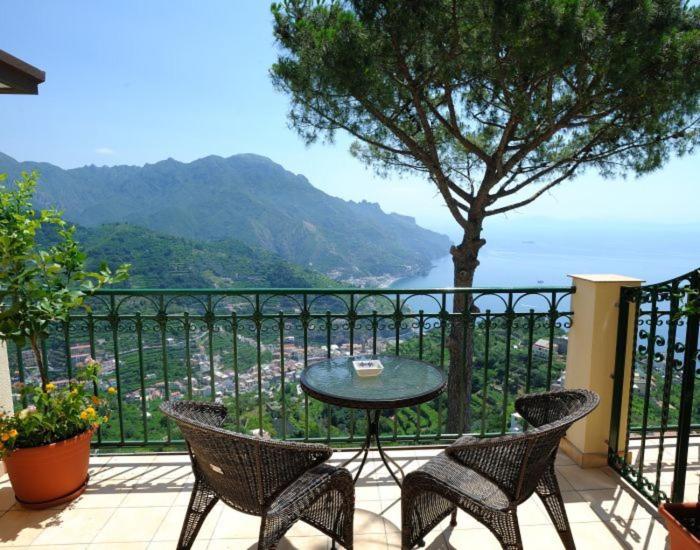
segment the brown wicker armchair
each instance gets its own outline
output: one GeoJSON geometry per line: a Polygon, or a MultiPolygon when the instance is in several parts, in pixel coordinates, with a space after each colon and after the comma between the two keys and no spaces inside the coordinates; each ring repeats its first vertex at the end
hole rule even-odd
{"type": "Polygon", "coordinates": [[[220,500],[239,511],[262,517],[259,538],[259,549],[273,548],[295,522],[301,520],[320,530],[342,545],[351,550],[353,545],[354,488],[351,474],[345,469],[323,464],[333,454],[328,446],[266,440],[234,433],[221,428],[228,412],[223,405],[183,401],[162,403],[161,410],[177,423],[187,443],[195,479],[192,494],[178,544],[178,549],[190,549],[209,511],[220,500]]]}
{"type": "Polygon", "coordinates": [[[516,400],[515,408],[532,427],[523,433],[483,439],[464,436],[418,470],[407,475],[402,488],[402,549],[409,549],[422,542],[423,537],[447,516],[452,514],[452,525],[456,525],[456,512],[459,507],[489,528],[499,540],[504,549],[522,549],[522,543],[516,512],[517,506],[536,492],[543,502],[566,548],[575,548],[554,468],[556,452],[561,438],[572,424],[588,414],[597,406],[599,399],[596,393],[586,390],[569,390],[527,395],[516,400]]]}

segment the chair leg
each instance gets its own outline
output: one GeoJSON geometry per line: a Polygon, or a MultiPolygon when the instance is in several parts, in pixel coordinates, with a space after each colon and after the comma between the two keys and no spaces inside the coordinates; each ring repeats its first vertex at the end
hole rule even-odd
{"type": "Polygon", "coordinates": [[[556,476],[553,462],[538,484],[536,491],[543,503],[556,529],[564,546],[568,550],[575,550],[575,545],[569,523],[561,493],[556,476]]]}
{"type": "Polygon", "coordinates": [[[522,550],[523,548],[519,524],[515,508],[504,511],[488,511],[472,516],[487,527],[496,537],[504,550],[522,550]]]}
{"type": "Polygon", "coordinates": [[[505,513],[502,517],[502,522],[499,526],[502,547],[507,550],[522,550],[523,548],[522,540],[517,517],[516,510],[512,509],[505,513]]]}
{"type": "Polygon", "coordinates": [[[180,550],[189,550],[192,546],[195,539],[204,521],[211,510],[218,501],[218,496],[203,483],[196,478],[194,485],[177,548],[180,550]]]}

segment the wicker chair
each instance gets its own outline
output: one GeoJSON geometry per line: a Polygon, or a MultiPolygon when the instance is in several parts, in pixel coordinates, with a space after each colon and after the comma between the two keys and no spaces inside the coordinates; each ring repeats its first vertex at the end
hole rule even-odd
{"type": "Polygon", "coordinates": [[[504,549],[522,549],[522,543],[516,512],[517,506],[527,500],[535,491],[542,500],[566,549],[575,548],[554,468],[554,461],[560,440],[571,425],[588,414],[597,406],[599,399],[596,393],[586,390],[569,390],[527,395],[516,400],[515,408],[532,427],[523,433],[498,437],[479,439],[469,436],[462,437],[419,469],[407,475],[402,488],[402,548],[406,550],[423,543],[423,537],[451,513],[451,524],[456,526],[456,514],[459,507],[489,528],[499,540],[504,549]]]}
{"type": "Polygon", "coordinates": [[[177,423],[187,443],[195,479],[193,490],[178,544],[178,549],[190,549],[208,513],[219,499],[236,510],[262,517],[259,535],[259,549],[273,548],[295,522],[301,520],[322,531],[333,539],[333,548],[337,541],[350,550],[353,546],[354,487],[350,473],[345,468],[337,468],[323,463],[333,454],[328,446],[266,440],[234,433],[222,428],[227,412],[223,405],[182,401],[162,403],[161,410],[177,423]]]}

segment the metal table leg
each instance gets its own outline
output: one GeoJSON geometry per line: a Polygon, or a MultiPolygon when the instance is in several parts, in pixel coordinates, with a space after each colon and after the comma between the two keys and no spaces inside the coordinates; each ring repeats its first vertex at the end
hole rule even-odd
{"type": "Polygon", "coordinates": [[[369,451],[371,447],[372,439],[376,442],[377,449],[384,465],[389,472],[396,483],[400,486],[404,476],[404,472],[397,462],[384,452],[379,437],[379,426],[380,410],[372,411],[367,409],[367,433],[361,449],[352,457],[343,463],[344,467],[353,461],[362,454],[363,455],[361,463],[354,477],[354,483],[356,483],[365,465],[369,451]],[[400,479],[392,469],[389,463],[393,464],[400,474],[400,479]]]}

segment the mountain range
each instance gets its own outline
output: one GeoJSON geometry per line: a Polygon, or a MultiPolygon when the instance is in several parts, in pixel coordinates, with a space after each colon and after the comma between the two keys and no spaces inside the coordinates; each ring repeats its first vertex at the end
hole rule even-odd
{"type": "Polygon", "coordinates": [[[142,166],[84,167],[66,170],[48,163],[21,162],[0,153],[0,171],[16,178],[22,170],[38,170],[41,176],[36,199],[38,207],[54,206],[62,210],[69,221],[91,228],[108,223],[127,223],[132,238],[135,225],[165,234],[180,237],[188,241],[229,242],[215,245],[227,248],[234,241],[253,250],[262,249],[305,268],[320,272],[339,280],[353,281],[365,277],[391,276],[400,277],[428,271],[433,260],[446,254],[450,245],[448,237],[418,226],[413,218],[393,213],[387,214],[375,203],[346,201],[329,195],[314,187],[304,176],[293,174],[267,158],[249,154],[227,157],[209,156],[186,164],[172,159],[142,166]]]}

